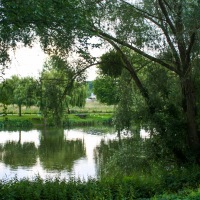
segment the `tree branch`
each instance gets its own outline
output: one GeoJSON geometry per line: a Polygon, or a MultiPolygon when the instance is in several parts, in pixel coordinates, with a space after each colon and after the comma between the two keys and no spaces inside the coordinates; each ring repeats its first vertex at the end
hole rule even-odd
{"type": "Polygon", "coordinates": [[[175,73],[180,75],[181,73],[180,71],[170,65],[165,62],[162,61],[162,60],[152,56],[146,53],[138,48],[131,45],[106,33],[104,33],[104,32],[100,30],[95,27],[92,27],[94,28],[90,30],[94,32],[101,37],[102,35],[103,39],[107,40],[111,40],[123,46],[125,46],[139,54],[143,56],[144,57],[148,58],[148,59],[157,63],[163,66],[171,71],[175,72],[175,73]]]}
{"type": "Polygon", "coordinates": [[[189,45],[187,50],[186,51],[186,62],[190,62],[190,54],[194,45],[194,44],[196,40],[196,36],[195,31],[193,34],[192,32],[192,36],[191,34],[189,45]]]}
{"type": "Polygon", "coordinates": [[[162,29],[164,34],[166,38],[167,42],[169,45],[172,51],[174,57],[176,61],[178,71],[179,69],[180,71],[180,67],[181,63],[180,58],[177,51],[176,50],[176,49],[172,41],[171,40],[170,36],[169,36],[168,32],[164,26],[163,24],[162,29]]]}
{"type": "Polygon", "coordinates": [[[124,61],[125,67],[129,72],[135,83],[139,90],[141,94],[144,98],[148,106],[150,113],[153,114],[155,113],[155,108],[151,102],[151,100],[149,96],[148,90],[144,87],[139,78],[137,75],[137,74],[134,68],[127,58],[127,57],[118,46],[116,43],[111,40],[110,40],[106,38],[103,38],[106,40],[114,47],[121,56],[123,63],[124,61]]]}
{"type": "MultiPolygon", "coordinates": [[[[158,17],[151,14],[143,10],[138,8],[131,4],[123,0],[121,1],[129,5],[136,10],[141,13],[142,13],[143,17],[144,17],[152,22],[160,28],[163,32],[169,45],[171,49],[177,64],[177,65],[180,70],[180,61],[179,56],[169,35],[165,27],[164,26],[163,22],[167,22],[162,17],[158,17]],[[158,19],[161,23],[161,24],[155,20],[152,18],[158,19]]],[[[167,6],[169,7],[168,3],[167,6]]]]}
{"type": "Polygon", "coordinates": [[[186,52],[186,63],[188,63],[188,66],[187,70],[184,75],[186,77],[189,73],[191,71],[192,65],[190,63],[190,55],[193,47],[196,40],[196,35],[197,34],[193,33],[190,38],[190,42],[188,48],[186,52]]]}
{"type": "MultiPolygon", "coordinates": [[[[149,19],[156,24],[157,23],[153,18],[160,20],[161,20],[160,18],[154,15],[153,15],[148,12],[141,9],[135,6],[130,3],[123,0],[122,1],[122,2],[130,6],[134,9],[139,13],[141,13],[144,17],[149,19]]],[[[165,19],[161,19],[163,20],[165,19]]]]}
{"type": "Polygon", "coordinates": [[[158,0],[160,7],[166,19],[166,21],[169,25],[174,35],[176,36],[176,29],[174,25],[170,19],[169,15],[168,14],[167,10],[162,0],[158,0]]]}
{"type": "Polygon", "coordinates": [[[172,11],[173,10],[169,3],[165,0],[163,0],[166,5],[168,8],[168,9],[172,11]]]}

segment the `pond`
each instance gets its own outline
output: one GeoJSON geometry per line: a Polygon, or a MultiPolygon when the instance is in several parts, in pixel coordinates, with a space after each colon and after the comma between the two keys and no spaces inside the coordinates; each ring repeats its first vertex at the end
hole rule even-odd
{"type": "Polygon", "coordinates": [[[23,178],[27,178],[31,179],[38,175],[44,179],[57,177],[64,178],[68,178],[73,177],[87,180],[88,177],[95,178],[98,176],[95,158],[95,150],[100,144],[102,140],[106,142],[108,140],[117,140],[117,136],[111,128],[105,129],[84,128],[82,129],[73,129],[69,130],[57,129],[29,130],[31,131],[0,131],[0,179],[4,179],[8,180],[16,177],[20,179],[23,178]]]}
{"type": "MultiPolygon", "coordinates": [[[[96,178],[99,176],[98,171],[99,167],[98,166],[100,158],[97,156],[103,156],[98,153],[99,148],[107,143],[111,142],[118,143],[118,138],[113,128],[107,127],[86,127],[88,128],[66,130],[62,129],[48,129],[24,131],[23,130],[15,131],[0,131],[0,179],[9,180],[17,177],[18,179],[27,178],[31,179],[37,176],[39,176],[44,179],[58,177],[62,179],[76,178],[87,180],[89,178],[96,178]]],[[[104,152],[105,155],[106,150],[104,152]]]]}

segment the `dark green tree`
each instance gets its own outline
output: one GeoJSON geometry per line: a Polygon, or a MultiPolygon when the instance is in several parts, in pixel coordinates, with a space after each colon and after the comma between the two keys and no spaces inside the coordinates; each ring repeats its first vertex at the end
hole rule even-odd
{"type": "Polygon", "coordinates": [[[121,1],[112,1],[108,3],[101,2],[95,19],[101,18],[102,23],[97,23],[97,21],[93,20],[93,26],[92,30],[96,32],[99,37],[105,40],[113,46],[120,54],[126,66],[148,106],[153,119],[158,127],[157,119],[154,115],[158,105],[154,103],[149,92],[142,83],[136,72],[134,63],[131,63],[122,47],[126,47],[131,50],[151,61],[158,64],[164,68],[172,72],[180,84],[179,90],[181,95],[182,107],[182,115],[185,121],[186,127],[185,126],[186,140],[186,145],[189,151],[193,152],[192,154],[196,156],[197,163],[199,159],[200,145],[197,120],[197,109],[196,111],[197,102],[195,94],[195,87],[193,77],[193,70],[197,67],[193,62],[199,53],[199,29],[198,22],[200,18],[199,14],[196,13],[200,6],[198,1],[167,1],[161,0],[149,1],[147,0],[139,3],[135,2],[128,2],[123,0],[121,1]],[[164,53],[169,55],[167,56],[160,56],[164,53]],[[106,21],[106,27],[103,22],[106,21]]]}
{"type": "Polygon", "coordinates": [[[98,66],[99,70],[100,68],[100,73],[108,76],[116,78],[120,76],[122,72],[123,67],[124,69],[124,64],[120,56],[116,51],[112,50],[102,55],[101,58],[100,64],[98,66]]]}
{"type": "Polygon", "coordinates": [[[94,84],[94,93],[97,97],[97,101],[98,100],[102,103],[104,103],[108,105],[116,105],[119,101],[118,91],[118,87],[119,81],[116,79],[109,76],[101,76],[96,79],[93,84],[94,84]]]}
{"type": "Polygon", "coordinates": [[[108,105],[116,105],[119,101],[119,87],[120,83],[119,78],[121,76],[124,65],[119,54],[114,50],[111,50],[101,56],[99,65],[96,66],[99,70],[99,74],[93,84],[94,86],[94,92],[97,97],[97,98],[101,103],[105,103],[108,105]]]}

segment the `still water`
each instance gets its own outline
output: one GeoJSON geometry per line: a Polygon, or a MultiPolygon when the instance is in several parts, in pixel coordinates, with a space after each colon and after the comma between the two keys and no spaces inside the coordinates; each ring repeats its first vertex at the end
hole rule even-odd
{"type": "Polygon", "coordinates": [[[85,128],[81,129],[73,129],[69,130],[57,129],[29,130],[31,131],[0,131],[0,179],[4,179],[8,180],[17,177],[18,179],[27,178],[31,179],[38,175],[44,179],[58,177],[67,179],[71,177],[87,180],[88,177],[93,178],[98,178],[98,165],[95,158],[95,152],[99,145],[103,142],[118,140],[117,134],[111,129],[104,129],[85,128]]]}

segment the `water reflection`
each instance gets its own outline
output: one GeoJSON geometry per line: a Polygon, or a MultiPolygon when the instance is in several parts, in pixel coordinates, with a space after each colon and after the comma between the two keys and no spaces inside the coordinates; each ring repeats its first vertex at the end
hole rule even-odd
{"type": "Polygon", "coordinates": [[[37,150],[34,143],[24,143],[22,144],[18,142],[13,142],[8,141],[10,142],[6,142],[3,148],[3,153],[1,159],[1,161],[8,165],[12,168],[15,169],[19,166],[21,166],[30,167],[35,165],[37,157],[37,150]]]}
{"type": "Polygon", "coordinates": [[[104,141],[116,139],[116,134],[110,133],[114,130],[106,128],[94,129],[91,128],[87,129],[62,130],[64,129],[49,129],[25,131],[0,131],[0,179],[11,179],[16,176],[21,179],[25,177],[32,178],[39,174],[43,178],[49,178],[57,176],[61,178],[68,178],[71,176],[78,178],[84,178],[86,181],[88,177],[97,178],[97,162],[95,162],[95,157],[94,153],[96,148],[104,141]]]}
{"type": "Polygon", "coordinates": [[[109,160],[114,153],[115,152],[119,149],[121,145],[121,140],[119,143],[119,138],[114,139],[116,140],[112,140],[104,141],[106,140],[101,140],[100,144],[95,148],[94,152],[94,156],[97,168],[96,167],[98,176],[99,178],[102,175],[104,168],[105,165],[109,160]]]}
{"type": "Polygon", "coordinates": [[[65,140],[64,134],[64,130],[59,130],[55,129],[57,130],[52,130],[46,131],[45,129],[42,133],[40,141],[40,145],[38,149],[39,151],[39,155],[41,163],[44,169],[52,170],[56,169],[57,170],[65,170],[65,169],[71,172],[75,161],[81,158],[85,157],[85,151],[84,140],[80,139],[72,140],[65,140]]]}

